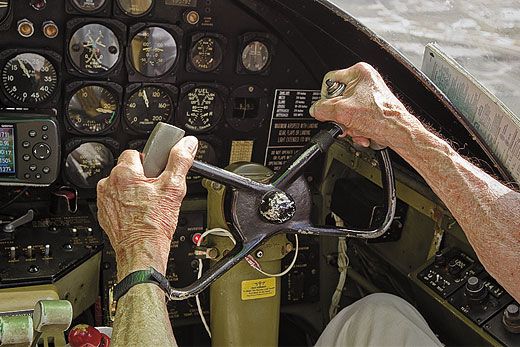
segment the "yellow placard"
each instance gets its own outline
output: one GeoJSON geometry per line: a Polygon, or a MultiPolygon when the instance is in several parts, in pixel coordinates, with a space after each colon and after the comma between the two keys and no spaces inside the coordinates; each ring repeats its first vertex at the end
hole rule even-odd
{"type": "Polygon", "coordinates": [[[273,277],[269,278],[265,278],[253,280],[241,281],[241,300],[251,300],[272,297],[276,295],[276,279],[273,277]]]}

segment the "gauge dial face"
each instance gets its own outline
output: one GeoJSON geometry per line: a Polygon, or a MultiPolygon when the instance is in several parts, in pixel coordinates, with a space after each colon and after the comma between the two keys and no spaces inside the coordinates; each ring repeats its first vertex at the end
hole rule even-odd
{"type": "Polygon", "coordinates": [[[223,54],[222,48],[218,40],[212,37],[203,37],[196,42],[193,46],[190,52],[190,59],[191,63],[196,70],[203,72],[209,72],[215,70],[220,64],[222,62],[223,54]]]}
{"type": "Polygon", "coordinates": [[[241,60],[243,65],[246,70],[253,72],[259,72],[263,70],[267,65],[269,61],[270,55],[269,49],[263,42],[259,41],[252,41],[247,44],[244,48],[241,55],[241,60]]]}
{"type": "Polygon", "coordinates": [[[85,12],[94,12],[98,10],[104,5],[106,0],[72,0],[72,4],[79,10],[85,12]]]}
{"type": "Polygon", "coordinates": [[[103,178],[107,177],[114,165],[114,157],[112,153],[104,144],[96,142],[88,142],[82,144],[67,155],[65,166],[65,171],[68,178],[75,186],[82,188],[96,188],[97,183],[103,178]]]}
{"type": "Polygon", "coordinates": [[[116,36],[112,30],[101,24],[87,24],[76,31],[72,36],[69,43],[69,54],[74,67],[79,71],[85,74],[92,75],[98,75],[107,73],[117,64],[120,54],[120,45],[116,36]]]}
{"type": "Polygon", "coordinates": [[[208,87],[195,87],[183,97],[180,110],[184,127],[193,132],[198,133],[207,132],[217,125],[223,113],[223,101],[215,90],[208,87]]]}
{"type": "Polygon", "coordinates": [[[129,97],[125,106],[125,117],[130,127],[137,131],[148,132],[152,131],[155,126],[158,122],[166,122],[170,119],[173,112],[173,102],[168,92],[163,88],[155,86],[147,86],[140,88],[129,97]]]}
{"type": "Polygon", "coordinates": [[[147,77],[158,77],[167,73],[173,66],[177,57],[177,44],[173,36],[167,31],[160,27],[148,27],[136,34],[131,41],[130,46],[130,60],[134,69],[141,74],[147,77]]]}
{"type": "Polygon", "coordinates": [[[153,0],[117,0],[118,5],[125,14],[129,16],[141,16],[147,13],[151,8],[153,4],[153,0]]]}
{"type": "Polygon", "coordinates": [[[49,60],[39,54],[29,53],[22,53],[10,59],[5,65],[2,70],[2,87],[8,98],[15,102],[25,105],[38,105],[44,103],[50,99],[56,90],[58,83],[57,73],[55,68],[49,60]]]}
{"type": "Polygon", "coordinates": [[[115,92],[101,86],[95,85],[83,87],[75,92],[69,101],[67,109],[67,117],[72,127],[78,131],[87,134],[96,134],[104,131],[114,124],[118,112],[118,98],[115,92]]]}

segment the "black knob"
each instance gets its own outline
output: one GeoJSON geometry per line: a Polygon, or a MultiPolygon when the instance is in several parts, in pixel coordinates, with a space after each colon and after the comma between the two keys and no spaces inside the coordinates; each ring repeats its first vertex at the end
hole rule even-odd
{"type": "Polygon", "coordinates": [[[483,281],[482,281],[476,277],[473,276],[468,278],[466,285],[465,292],[467,297],[471,300],[479,301],[484,299],[487,296],[488,292],[487,288],[484,285],[483,281]]]}
{"type": "Polygon", "coordinates": [[[448,271],[451,275],[458,278],[463,267],[459,266],[459,263],[456,258],[454,258],[450,260],[448,264],[448,271]]]}
{"type": "Polygon", "coordinates": [[[518,304],[514,303],[507,306],[503,313],[502,321],[504,325],[505,329],[512,333],[516,334],[520,333],[520,309],[518,304]]]}

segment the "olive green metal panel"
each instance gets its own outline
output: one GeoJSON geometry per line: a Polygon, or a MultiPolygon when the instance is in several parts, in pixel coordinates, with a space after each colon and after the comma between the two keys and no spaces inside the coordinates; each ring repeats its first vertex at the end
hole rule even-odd
{"type": "MultiPolygon", "coordinates": [[[[280,306],[280,278],[266,276],[255,269],[247,262],[243,260],[210,286],[210,305],[212,342],[212,346],[263,346],[278,346],[278,337],[280,306]]],[[[281,268],[281,260],[292,248],[285,235],[276,235],[253,252],[253,258],[260,266],[263,271],[272,274],[279,273],[281,268]]],[[[220,184],[207,180],[203,180],[203,185],[208,191],[208,229],[217,228],[228,229],[224,212],[224,203],[226,188],[220,184]]],[[[230,166],[226,169],[258,181],[264,181],[270,178],[272,174],[270,170],[257,164],[245,163],[238,163],[230,166]]],[[[229,238],[220,236],[209,235],[205,246],[218,249],[219,256],[213,261],[218,260],[233,248],[233,244],[229,238]]]]}
{"type": "MultiPolygon", "coordinates": [[[[212,346],[277,346],[278,342],[279,316],[280,312],[280,278],[268,278],[249,265],[246,261],[242,261],[234,267],[213,284],[210,289],[212,346]],[[255,280],[260,283],[267,279],[274,282],[274,288],[263,292],[267,297],[263,297],[260,293],[257,298],[245,299],[244,295],[250,285],[248,281],[255,280]]],[[[281,266],[282,250],[288,241],[285,235],[276,235],[254,253],[263,255],[261,259],[255,256],[255,260],[261,265],[263,271],[270,273],[279,273],[281,266]]],[[[215,241],[215,247],[222,248],[221,242],[215,241]]],[[[222,237],[216,237],[211,240],[218,238],[222,240],[222,237]]]]}

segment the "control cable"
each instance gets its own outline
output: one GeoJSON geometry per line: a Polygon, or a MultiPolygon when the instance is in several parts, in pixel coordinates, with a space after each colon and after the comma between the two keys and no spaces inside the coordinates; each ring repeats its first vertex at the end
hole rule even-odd
{"type": "MultiPolygon", "coordinates": [[[[335,316],[337,314],[342,293],[346,281],[349,262],[349,259],[347,253],[347,243],[345,237],[338,237],[338,265],[339,277],[337,286],[332,297],[331,304],[329,310],[329,319],[332,320],[335,316]]],[[[336,227],[345,227],[344,221],[337,215],[332,212],[331,214],[334,219],[336,227]]]]}

